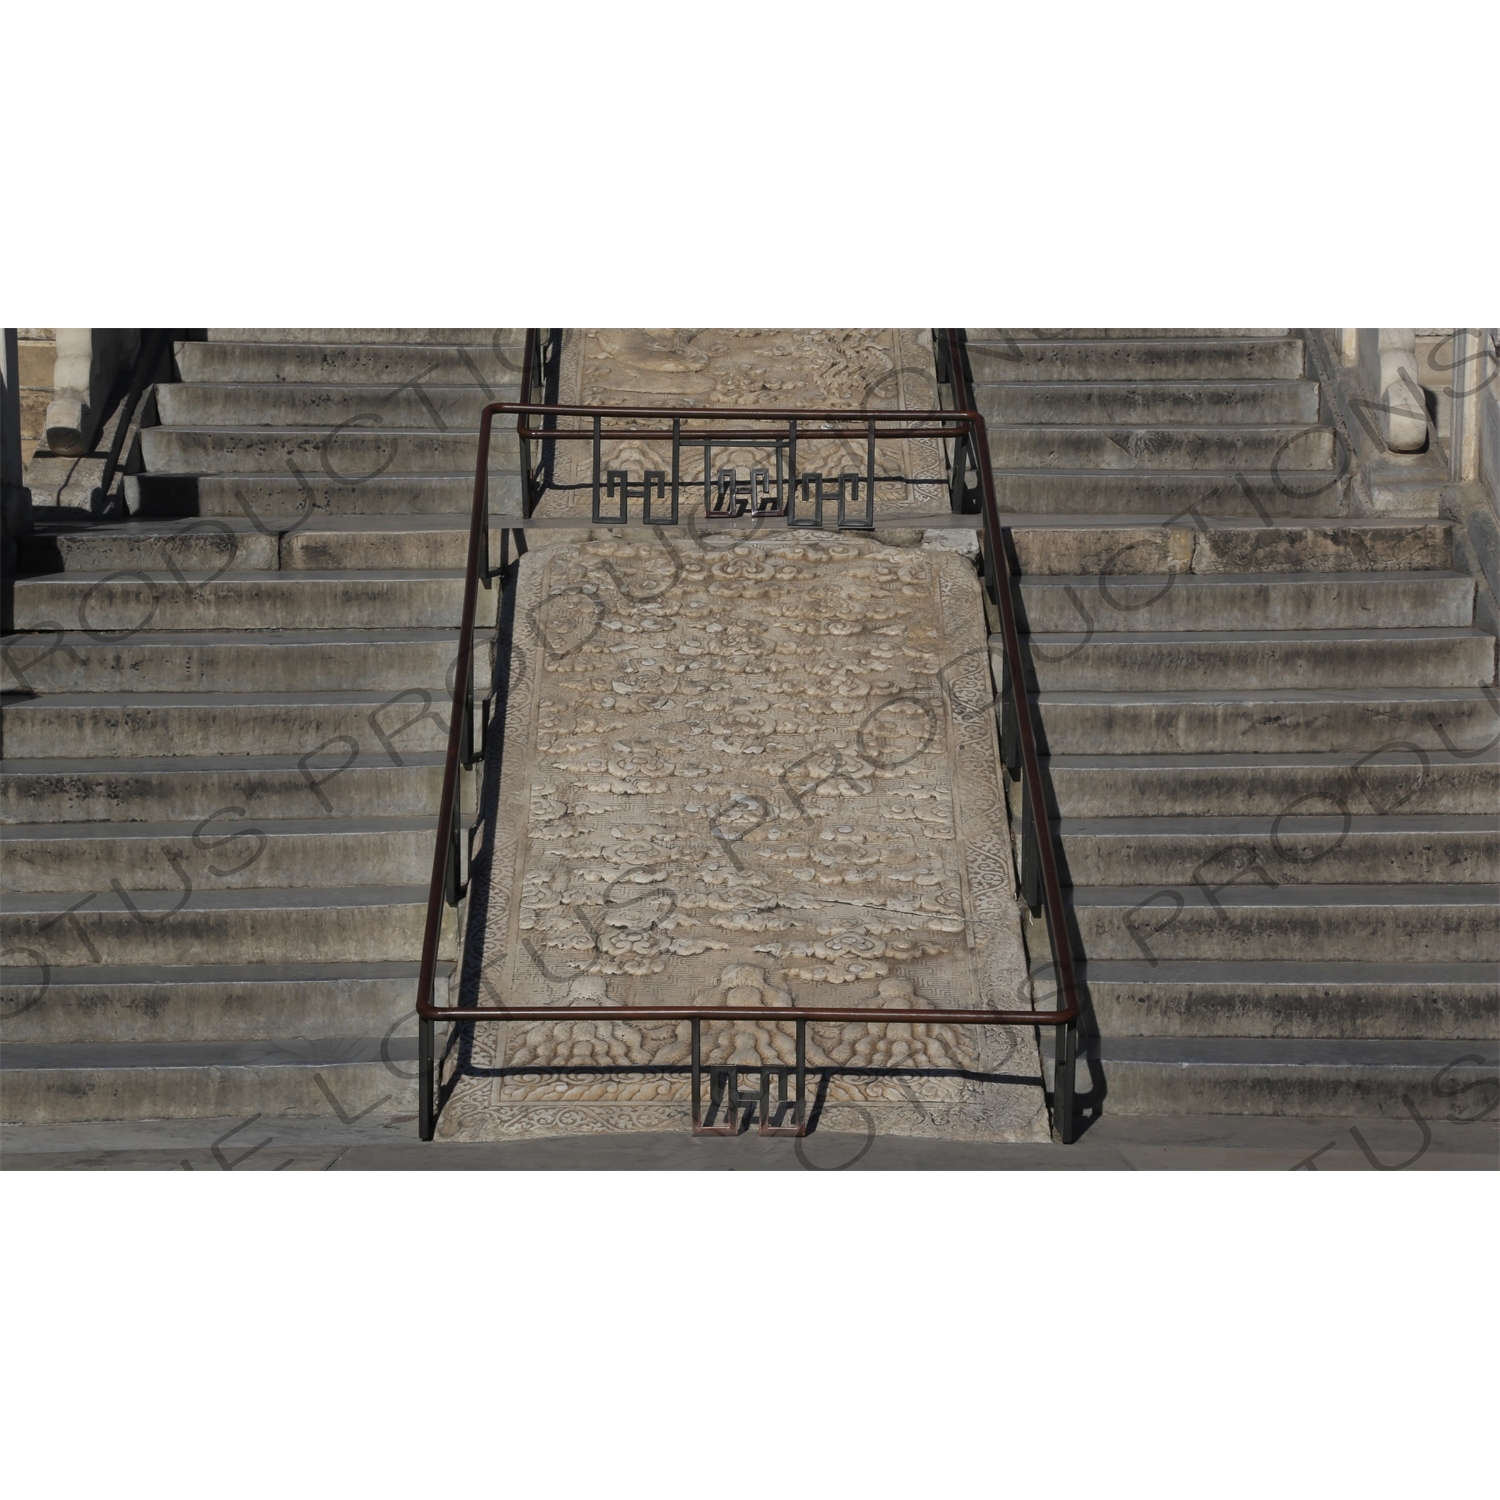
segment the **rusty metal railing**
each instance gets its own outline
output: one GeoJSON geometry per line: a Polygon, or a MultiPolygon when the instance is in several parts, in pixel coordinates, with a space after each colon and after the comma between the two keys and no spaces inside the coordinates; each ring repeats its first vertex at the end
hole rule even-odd
{"type": "MultiPolygon", "coordinates": [[[[758,1128],[762,1135],[803,1135],[807,1132],[806,1028],[809,1023],[894,1022],[1057,1028],[1053,1123],[1061,1141],[1071,1142],[1079,1006],[1021,646],[983,419],[972,407],[959,333],[948,329],[936,337],[940,381],[951,384],[955,409],[935,411],[668,407],[569,407],[532,399],[488,404],[481,417],[455,685],[416,1004],[419,1027],[419,1135],[431,1141],[440,1107],[436,1027],[489,1022],[556,1020],[687,1020],[691,1027],[691,1115],[694,1134],[736,1134],[740,1123],[706,1124],[701,1104],[701,1022],[743,1020],[796,1025],[796,1065],[711,1066],[709,1117],[724,1097],[738,1105],[738,1073],[760,1073],[758,1128]],[[801,475],[796,468],[797,442],[860,439],[867,445],[866,472],[837,475],[841,529],[870,530],[877,483],[910,483],[906,476],[876,474],[874,455],[878,441],[938,438],[951,447],[946,485],[951,513],[979,516],[985,584],[1000,618],[1006,669],[999,699],[1002,761],[1023,784],[1023,895],[1035,915],[1045,908],[1061,1007],[1050,1011],[857,1007],[576,1006],[436,1005],[434,991],[445,903],[457,907],[467,885],[467,836],[460,814],[460,771],[484,757],[483,725],[476,725],[473,679],[473,637],[478,590],[506,577],[510,539],[521,556],[556,442],[592,444],[591,515],[582,524],[625,524],[630,497],[642,500],[643,520],[653,526],[678,525],[681,487],[702,482],[706,516],[784,521],[789,527],[822,525],[821,475],[801,475]],[[489,506],[489,461],[494,418],[515,415],[521,462],[522,515],[492,518],[489,506]],[[612,486],[601,469],[602,442],[626,437],[673,442],[672,467],[635,482],[616,470],[612,486]],[[712,446],[761,444],[777,452],[776,479],[766,467],[761,484],[712,474],[712,446]],[[704,447],[702,479],[684,479],[679,458],[684,447],[704,447]],[[499,521],[501,568],[490,568],[490,530],[499,521]],[[665,502],[671,485],[671,515],[652,515],[652,498],[665,502]],[[604,425],[642,420],[666,423],[655,430],[604,425]],[[798,489],[816,517],[795,514],[798,489]],[[619,502],[613,516],[600,515],[605,498],[619,502]],[[543,444],[543,457],[534,465],[531,444],[543,444]],[[770,1083],[774,1075],[780,1088],[773,1111],[770,1083]],[[865,485],[865,510],[851,514],[865,485]],[[564,428],[562,420],[584,421],[587,426],[564,428]],[[789,1114],[792,1125],[770,1123],[789,1114]]],[[[520,393],[528,399],[542,394],[544,330],[528,330],[520,393]]]]}
{"type": "Polygon", "coordinates": [[[1056,1039],[1053,1110],[1054,1127],[1065,1145],[1073,1141],[1079,1002],[1076,973],[1037,742],[1037,711],[1026,689],[1030,677],[1017,626],[1010,547],[1000,520],[985,424],[975,409],[961,330],[934,330],[940,383],[949,383],[955,404],[972,417],[970,458],[977,483],[971,487],[965,472],[968,460],[956,452],[953,463],[954,507],[978,505],[983,521],[983,558],[986,586],[1000,619],[1005,672],[1000,694],[1000,742],[1002,763],[1022,788],[1020,892],[1034,916],[1044,911],[1060,1008],[1053,1013],[1056,1039]]]}

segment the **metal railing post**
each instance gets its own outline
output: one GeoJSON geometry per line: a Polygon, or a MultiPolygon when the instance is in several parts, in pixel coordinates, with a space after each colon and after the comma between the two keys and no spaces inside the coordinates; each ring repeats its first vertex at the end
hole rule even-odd
{"type": "MultiPolygon", "coordinates": [[[[597,524],[601,521],[601,468],[602,446],[602,418],[596,415],[593,421],[592,458],[592,521],[597,524]]],[[[621,511],[622,515],[627,511],[622,487],[621,511]]]]}
{"type": "Polygon", "coordinates": [[[426,1143],[433,1139],[435,1123],[434,1101],[434,1036],[436,1021],[426,1017],[419,1017],[419,1138],[426,1143]]]}
{"type": "Polygon", "coordinates": [[[1074,1137],[1074,1109],[1076,1074],[1077,1024],[1076,1019],[1056,1028],[1053,1112],[1053,1123],[1062,1144],[1072,1144],[1074,1137]]]}
{"type": "Polygon", "coordinates": [[[1022,808],[1020,893],[1033,917],[1039,915],[1044,904],[1044,894],[1041,870],[1040,840],[1042,833],[1029,785],[1022,781],[1022,808]]]}
{"type": "Polygon", "coordinates": [[[479,577],[486,590],[492,586],[492,576],[490,564],[490,512],[488,470],[487,465],[483,478],[483,512],[480,537],[479,560],[479,577]]]}
{"type": "Polygon", "coordinates": [[[701,1019],[695,1018],[690,1021],[690,1052],[691,1121],[694,1133],[698,1133],[702,1121],[700,1099],[701,1077],[701,1019]]]}
{"type": "MultiPolygon", "coordinates": [[[[1000,739],[1007,769],[1024,777],[1022,886],[1045,911],[1062,1004],[1053,1009],[933,1008],[921,1014],[931,1024],[1058,1028],[1058,1074],[1053,1096],[1054,1117],[1061,1138],[1071,1142],[1079,1005],[1050,830],[1033,707],[1022,695],[1026,678],[1003,528],[999,521],[983,420],[970,406],[960,366],[950,354],[955,400],[950,411],[868,411],[847,419],[860,425],[843,431],[837,415],[801,409],[611,408],[492,402],[482,412],[456,680],[417,994],[421,1062],[419,1133],[432,1140],[441,1099],[434,1027],[438,1019],[455,1023],[577,1020],[690,1021],[693,1133],[735,1134],[738,1125],[703,1126],[702,1021],[770,1020],[763,1008],[636,1005],[554,1007],[503,1004],[437,1005],[433,997],[446,898],[457,905],[469,880],[467,831],[462,828],[461,770],[481,755],[482,736],[474,726],[473,637],[479,570],[488,566],[488,455],[494,416],[516,414],[525,470],[522,493],[528,513],[538,487],[529,469],[528,422],[584,418],[588,424],[575,428],[542,427],[550,444],[568,440],[593,443],[595,514],[600,501],[602,418],[670,420],[670,430],[630,429],[632,439],[673,441],[675,461],[684,441],[704,449],[704,487],[711,485],[713,445],[775,446],[779,482],[785,445],[786,524],[796,527],[795,500],[801,490],[805,524],[822,522],[826,476],[797,472],[798,422],[811,421],[818,435],[830,440],[930,437],[953,443],[963,473],[950,494],[967,512],[980,511],[987,579],[994,595],[1006,668],[1002,692],[1000,739]],[[727,424],[684,434],[681,422],[728,419],[727,424]],[[756,422],[786,424],[768,439],[756,422]],[[978,484],[967,484],[968,464],[974,464],[978,484]]],[[[806,1094],[806,1023],[891,1022],[884,1007],[841,1006],[833,1008],[801,1007],[790,1017],[798,1032],[794,1129],[768,1128],[769,1072],[761,1068],[762,1134],[806,1134],[809,1123],[806,1094]]],[[[508,540],[514,531],[518,556],[525,551],[525,525],[501,528],[501,575],[508,575],[508,540]]],[[[717,1079],[729,1078],[728,1096],[738,1097],[736,1071],[710,1067],[710,1114],[717,1106],[717,1079]]],[[[756,518],[767,471],[751,468],[750,495],[756,518]]],[[[539,335],[528,333],[528,394],[532,392],[539,335]]],[[[780,1111],[787,1103],[786,1067],[777,1065],[780,1111]]],[[[660,499],[665,474],[650,470],[645,482],[660,499]]],[[[864,478],[873,507],[874,470],[867,459],[864,478]]],[[[845,474],[840,489],[859,481],[845,474]]]]}
{"type": "Polygon", "coordinates": [[[1013,779],[1020,778],[1022,763],[1015,686],[1012,673],[1007,662],[1001,690],[1000,721],[1000,751],[1002,763],[1013,779]]]}

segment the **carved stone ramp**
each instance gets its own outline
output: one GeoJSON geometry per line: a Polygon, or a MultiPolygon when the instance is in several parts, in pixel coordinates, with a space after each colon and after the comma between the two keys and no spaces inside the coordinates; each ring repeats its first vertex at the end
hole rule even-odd
{"type": "MultiPolygon", "coordinates": [[[[994,718],[983,596],[964,533],[910,526],[866,532],[792,531],[779,523],[727,536],[701,528],[532,530],[502,619],[504,772],[490,775],[469,903],[463,991],[486,1004],[557,1005],[558,1021],[476,1025],[447,1057],[440,1136],[474,1139],[689,1127],[689,1023],[568,1021],[572,1004],[765,1006],[765,1022],[703,1023],[704,1070],[793,1064],[792,1007],[890,1007],[892,1023],[810,1024],[807,1057],[814,1129],[988,1140],[1044,1140],[1048,1130],[1035,1031],[923,1023],[923,1008],[1019,1008],[1031,1003],[994,718]]],[[[572,334],[562,358],[565,402],[936,407],[930,342],[902,331],[668,331],[572,334]]],[[[538,515],[576,513],[577,492],[545,499],[538,515]]],[[[947,504],[939,488],[922,508],[947,504]]]]}

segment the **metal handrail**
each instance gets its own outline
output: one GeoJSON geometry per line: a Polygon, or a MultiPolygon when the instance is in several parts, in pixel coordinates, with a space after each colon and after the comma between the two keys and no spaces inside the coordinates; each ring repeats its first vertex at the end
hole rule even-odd
{"type": "MultiPolygon", "coordinates": [[[[444,905],[458,905],[466,883],[466,854],[458,810],[459,769],[483,757],[482,736],[475,734],[472,673],[474,621],[478,590],[507,569],[489,570],[488,468],[492,427],[496,416],[515,415],[521,451],[523,503],[522,525],[500,527],[503,554],[513,533],[519,555],[525,552],[524,528],[533,515],[535,496],[529,442],[594,438],[594,431],[531,427],[527,418],[592,417],[646,416],[670,420],[792,422],[839,421],[849,418],[835,409],[563,407],[527,400],[491,403],[482,409],[455,685],[415,1010],[419,1021],[419,1136],[431,1141],[436,1125],[435,1023],[556,1020],[689,1020],[692,1024],[692,1120],[697,1133],[724,1133],[730,1128],[700,1125],[700,1031],[703,1020],[793,1021],[797,1031],[797,1099],[787,1098],[783,1067],[783,1104],[793,1106],[796,1125],[789,1129],[771,1129],[762,1108],[760,1133],[805,1135],[808,1125],[805,1090],[805,1029],[808,1022],[913,1022],[973,1025],[1054,1026],[1059,1031],[1053,1117],[1061,1140],[1072,1141],[1073,1074],[1079,1009],[1051,837],[1030,839],[1040,852],[1039,899],[1028,902],[1034,910],[1045,904],[1063,1008],[1050,1011],[860,1007],[558,1006],[437,1006],[433,999],[444,905]]],[[[952,374],[956,411],[863,411],[848,435],[873,438],[877,422],[928,423],[878,435],[890,438],[941,436],[955,442],[949,502],[956,511],[976,509],[965,479],[970,463],[977,473],[987,581],[1001,617],[1008,669],[1002,691],[1002,759],[1020,759],[1026,809],[1046,809],[1029,700],[1021,713],[1015,685],[1025,681],[983,419],[970,403],[956,331],[939,351],[952,374]],[[1019,730],[1018,742],[1008,757],[1011,720],[1019,730]]],[[[520,393],[529,397],[539,388],[541,332],[528,329],[520,393]]],[[[727,437],[730,430],[694,433],[694,439],[727,437]]],[[[764,1105],[768,1073],[779,1069],[768,1063],[761,1070],[764,1105]]],[[[809,437],[826,438],[840,434],[820,429],[809,437]]],[[[751,428],[743,436],[765,437],[751,428]]]]}
{"type": "MultiPolygon", "coordinates": [[[[986,580],[999,613],[1006,668],[1001,714],[1002,760],[1023,782],[1021,888],[1031,910],[1045,909],[1058,998],[1063,1001],[1057,1024],[1054,1087],[1054,1117],[1062,1143],[1071,1144],[1074,1134],[1074,1104],[1079,1004],[1076,975],[1037,744],[1034,716],[1038,711],[1027,691],[1028,676],[1017,625],[1007,532],[1000,522],[985,423],[975,414],[976,464],[982,508],[986,580]]],[[[975,407],[960,330],[946,329],[941,342],[955,406],[975,407]]]]}
{"type": "Polygon", "coordinates": [[[164,346],[174,331],[166,329],[144,330],[132,366],[131,382],[120,410],[98,487],[101,501],[107,502],[121,458],[124,442],[141,398],[160,360],[164,346]]]}

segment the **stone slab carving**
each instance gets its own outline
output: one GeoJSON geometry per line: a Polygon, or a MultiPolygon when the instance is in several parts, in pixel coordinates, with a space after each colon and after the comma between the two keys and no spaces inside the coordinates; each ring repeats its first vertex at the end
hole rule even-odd
{"type": "MultiPolygon", "coordinates": [[[[938,1025],[918,1019],[922,1007],[1025,1007],[1030,994],[995,738],[984,611],[973,561],[951,550],[920,545],[921,533],[791,532],[778,523],[750,535],[711,536],[691,527],[648,531],[534,532],[514,590],[502,777],[489,776],[466,948],[464,989],[490,1003],[557,1006],[558,1021],[480,1026],[448,1060],[454,1088],[439,1125],[444,1135],[472,1139],[591,1130],[684,1128],[688,1117],[688,1023],[568,1021],[569,1006],[655,1002],[766,1008],[765,1022],[704,1022],[704,1063],[794,1062],[793,1005],[883,1007],[891,1023],[810,1024],[807,1060],[824,1113],[819,1127],[996,1139],[1046,1138],[1038,1049],[1031,1030],[938,1025]]],[[[882,329],[830,366],[828,342],[810,341],[810,388],[784,393],[797,370],[785,359],[773,384],[739,385],[752,342],[672,332],[574,340],[575,354],[591,358],[588,399],[634,400],[622,363],[661,397],[752,395],[769,389],[791,405],[831,400],[900,370],[901,337],[882,329]]]]}

